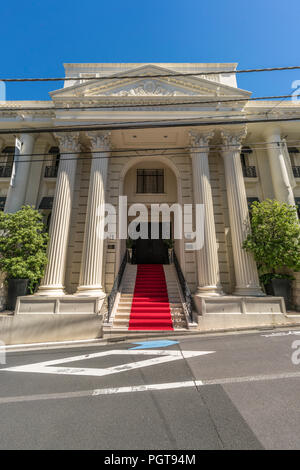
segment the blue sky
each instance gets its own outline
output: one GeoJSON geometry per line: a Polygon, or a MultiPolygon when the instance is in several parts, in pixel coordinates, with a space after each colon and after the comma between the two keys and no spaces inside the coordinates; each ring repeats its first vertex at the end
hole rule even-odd
{"type": "MultiPolygon", "coordinates": [[[[113,1],[91,0],[46,0],[32,1],[11,0],[0,4],[1,26],[0,44],[1,50],[0,77],[44,77],[63,76],[64,70],[62,64],[66,62],[239,62],[238,68],[247,68],[296,65],[300,65],[299,34],[300,0],[209,0],[139,0],[113,1]]],[[[292,72],[277,72],[240,75],[238,81],[240,87],[252,91],[255,96],[292,93],[291,82],[300,78],[300,70],[292,72]]],[[[39,84],[29,83],[7,85],[7,100],[49,100],[48,92],[62,85],[54,83],[39,84]]]]}

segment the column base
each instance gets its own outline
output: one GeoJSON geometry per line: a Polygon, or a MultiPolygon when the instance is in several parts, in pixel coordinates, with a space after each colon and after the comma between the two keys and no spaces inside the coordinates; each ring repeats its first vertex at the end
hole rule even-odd
{"type": "Polygon", "coordinates": [[[221,287],[213,286],[205,286],[203,287],[198,287],[196,292],[195,295],[198,296],[223,296],[224,294],[221,287]]]}
{"type": "Polygon", "coordinates": [[[243,296],[265,297],[266,295],[259,286],[255,286],[257,287],[236,287],[232,295],[243,296]]]}
{"type": "Polygon", "coordinates": [[[49,296],[58,297],[65,296],[66,294],[62,285],[61,286],[57,285],[44,285],[40,286],[36,294],[33,295],[49,296]]]}
{"type": "Polygon", "coordinates": [[[80,296],[93,297],[97,297],[102,299],[106,297],[106,295],[101,286],[79,286],[77,289],[76,293],[73,295],[80,296]]]}

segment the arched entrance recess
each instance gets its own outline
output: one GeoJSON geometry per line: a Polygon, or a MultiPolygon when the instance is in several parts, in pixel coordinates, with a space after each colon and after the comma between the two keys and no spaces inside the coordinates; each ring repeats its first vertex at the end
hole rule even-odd
{"type": "MultiPolygon", "coordinates": [[[[120,173],[119,191],[119,195],[127,196],[129,205],[133,203],[144,203],[148,208],[150,217],[150,207],[152,203],[167,203],[169,204],[178,203],[182,205],[182,185],[179,171],[175,164],[168,157],[162,156],[153,156],[149,157],[131,157],[123,167],[120,173]],[[151,193],[138,193],[137,188],[137,170],[144,169],[164,169],[164,189],[163,194],[151,193]]],[[[184,272],[184,239],[174,241],[174,249],[184,272]]],[[[126,240],[118,240],[117,253],[117,270],[126,248],[126,240]]]]}

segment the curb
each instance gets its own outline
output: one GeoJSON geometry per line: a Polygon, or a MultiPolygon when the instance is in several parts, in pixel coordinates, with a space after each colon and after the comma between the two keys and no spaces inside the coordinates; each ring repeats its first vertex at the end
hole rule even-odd
{"type": "Polygon", "coordinates": [[[99,345],[103,346],[115,343],[133,343],[137,340],[147,339],[146,340],[156,339],[177,338],[198,337],[207,337],[242,333],[240,334],[253,334],[264,331],[280,330],[284,331],[300,327],[300,323],[292,323],[288,325],[266,325],[259,327],[232,328],[206,331],[196,331],[178,332],[178,333],[159,335],[160,334],[152,335],[151,334],[109,337],[93,339],[78,340],[57,342],[38,343],[34,343],[10,345],[5,346],[5,350],[8,352],[33,351],[37,350],[54,349],[60,348],[65,349],[73,347],[91,347],[99,345]]]}

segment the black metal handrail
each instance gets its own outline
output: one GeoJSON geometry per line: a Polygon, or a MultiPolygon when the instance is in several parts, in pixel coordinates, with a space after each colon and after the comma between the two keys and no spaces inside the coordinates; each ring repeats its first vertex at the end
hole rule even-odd
{"type": "Polygon", "coordinates": [[[300,166],[293,166],[292,168],[294,176],[294,177],[299,178],[300,178],[300,166]]]}
{"type": "Polygon", "coordinates": [[[108,310],[107,315],[107,320],[108,322],[114,305],[116,296],[119,289],[124,272],[127,261],[128,254],[126,249],[126,251],[121,264],[113,285],[112,289],[107,299],[108,310]]]}
{"type": "Polygon", "coordinates": [[[255,178],[257,177],[256,167],[254,166],[243,166],[243,175],[244,177],[255,178]]]}
{"type": "Polygon", "coordinates": [[[174,263],[177,273],[183,296],[184,300],[184,302],[183,306],[191,322],[193,322],[193,300],[192,295],[182,272],[181,268],[174,250],[173,251],[173,257],[174,263]]]}
{"type": "Polygon", "coordinates": [[[12,173],[12,166],[8,165],[0,165],[0,177],[10,177],[12,173]]]}
{"type": "Polygon", "coordinates": [[[58,169],[58,167],[53,165],[49,166],[46,166],[45,168],[44,177],[47,178],[53,178],[57,177],[58,169]]]}

